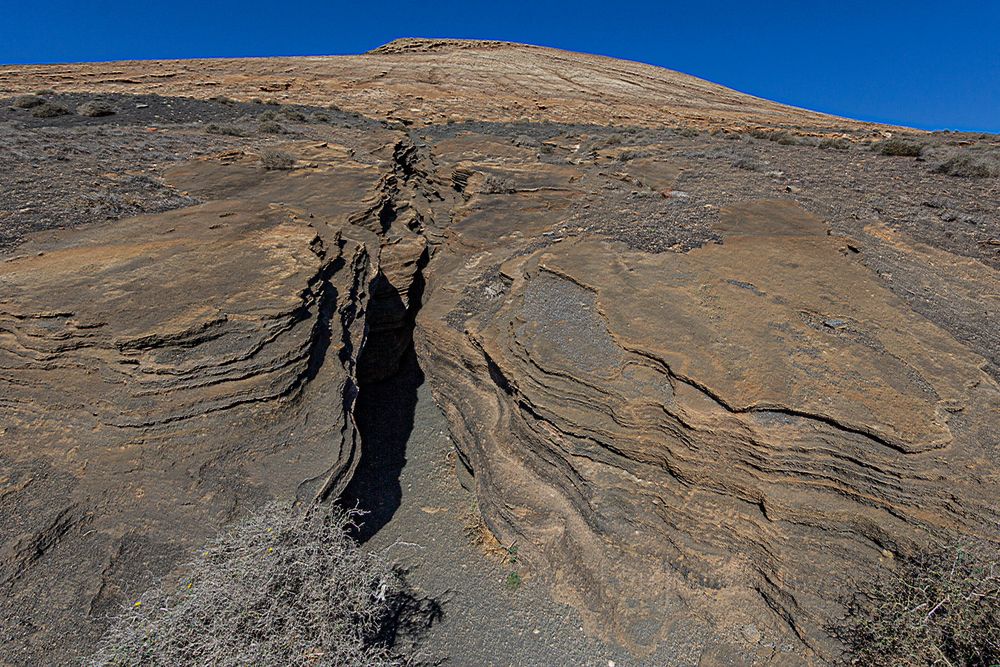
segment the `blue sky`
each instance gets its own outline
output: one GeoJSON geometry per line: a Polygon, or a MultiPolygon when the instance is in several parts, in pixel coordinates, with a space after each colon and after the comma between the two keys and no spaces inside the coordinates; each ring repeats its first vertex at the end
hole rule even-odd
{"type": "Polygon", "coordinates": [[[138,0],[0,1],[0,63],[64,62],[93,60],[360,53],[399,36],[504,39],[632,59],[689,73],[751,94],[802,107],[867,120],[896,123],[928,129],[956,129],[1000,132],[1000,2],[849,1],[845,2],[740,2],[688,0],[684,2],[514,2],[389,0],[342,2],[138,0]]]}

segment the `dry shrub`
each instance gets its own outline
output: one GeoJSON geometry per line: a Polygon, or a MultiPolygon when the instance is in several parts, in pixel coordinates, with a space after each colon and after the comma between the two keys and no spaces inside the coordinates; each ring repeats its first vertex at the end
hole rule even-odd
{"type": "Polygon", "coordinates": [[[394,593],[401,582],[382,553],[363,553],[347,534],[358,514],[319,506],[297,515],[286,505],[274,505],[221,533],[201,550],[200,556],[183,568],[187,573],[171,591],[158,586],[129,603],[102,639],[97,654],[86,663],[90,666],[171,667],[182,665],[268,665],[328,667],[379,667],[407,664],[391,654],[380,638],[385,636],[386,624],[392,622],[394,593]]]}
{"type": "Polygon", "coordinates": [[[65,107],[56,103],[46,102],[42,104],[34,107],[32,111],[32,116],[39,118],[52,118],[71,114],[71,111],[65,107]]]}
{"type": "Polygon", "coordinates": [[[512,179],[500,175],[488,173],[484,176],[480,190],[481,194],[510,194],[516,192],[516,184],[512,179]]]}
{"type": "Polygon", "coordinates": [[[271,120],[263,120],[258,127],[259,132],[273,134],[285,134],[286,132],[285,128],[278,122],[271,120]]]}
{"type": "Polygon", "coordinates": [[[873,145],[873,150],[878,153],[889,156],[912,157],[919,157],[923,152],[924,146],[918,143],[897,138],[891,138],[873,145]]]}
{"type": "Polygon", "coordinates": [[[27,109],[37,107],[45,104],[45,100],[37,95],[23,95],[14,98],[11,104],[14,108],[27,109]]]}
{"type": "Polygon", "coordinates": [[[738,169],[749,171],[759,171],[763,165],[757,159],[752,156],[744,155],[739,155],[734,157],[731,163],[732,166],[738,169]]]}
{"type": "Polygon", "coordinates": [[[508,551],[489,528],[482,516],[477,502],[473,501],[462,516],[463,527],[466,535],[472,545],[479,547],[486,557],[498,563],[502,563],[506,557],[508,551]]]}
{"type": "Polygon", "coordinates": [[[220,135],[241,137],[246,136],[246,132],[238,126],[231,124],[221,124],[210,123],[204,127],[207,133],[220,135]]]}
{"type": "Polygon", "coordinates": [[[931,549],[900,561],[894,568],[886,570],[847,603],[848,614],[843,624],[832,631],[846,646],[845,663],[855,665],[890,665],[894,667],[922,667],[928,665],[946,665],[972,667],[992,667],[1000,663],[1000,552],[995,545],[976,542],[962,542],[931,549]]]}
{"type": "Polygon", "coordinates": [[[98,100],[93,100],[82,103],[77,109],[77,114],[89,117],[101,117],[113,115],[117,112],[109,103],[98,100]]]}
{"type": "Polygon", "coordinates": [[[285,152],[273,149],[263,149],[260,154],[261,161],[265,169],[270,170],[288,170],[293,168],[295,161],[293,156],[285,152]]]}
{"type": "Polygon", "coordinates": [[[827,137],[821,139],[817,145],[820,149],[849,150],[851,147],[851,142],[844,138],[835,138],[827,137]]]}
{"type": "Polygon", "coordinates": [[[974,155],[963,154],[952,156],[932,169],[936,173],[965,178],[984,178],[1000,176],[1000,158],[988,155],[974,155]]]}

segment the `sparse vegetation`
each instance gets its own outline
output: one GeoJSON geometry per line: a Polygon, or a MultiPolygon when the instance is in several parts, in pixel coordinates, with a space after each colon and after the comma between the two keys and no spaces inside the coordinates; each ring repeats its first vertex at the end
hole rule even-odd
{"type": "Polygon", "coordinates": [[[835,138],[827,137],[820,140],[817,145],[819,149],[848,150],[851,148],[851,143],[848,139],[842,138],[835,138]]]}
{"type": "Polygon", "coordinates": [[[832,630],[846,645],[845,663],[853,665],[891,665],[895,667],[922,667],[928,665],[944,665],[972,667],[993,667],[1000,663],[1000,553],[994,545],[971,542],[963,542],[931,549],[895,563],[847,603],[848,614],[843,625],[832,630]]]}
{"type": "Polygon", "coordinates": [[[480,190],[482,194],[508,194],[516,192],[516,185],[512,179],[494,174],[485,174],[482,185],[480,190]]]}
{"type": "Polygon", "coordinates": [[[291,108],[286,107],[281,110],[281,115],[287,119],[294,122],[307,122],[307,117],[301,111],[291,108]]]}
{"type": "Polygon", "coordinates": [[[904,157],[918,157],[923,153],[924,147],[920,144],[913,141],[896,138],[892,138],[879,142],[873,145],[873,150],[882,155],[904,157]]]}
{"type": "Polygon", "coordinates": [[[52,118],[71,114],[72,112],[66,107],[56,103],[46,102],[37,106],[32,109],[32,116],[39,118],[52,118]]]}
{"type": "Polygon", "coordinates": [[[202,665],[286,665],[343,667],[376,667],[407,664],[392,654],[380,639],[394,619],[394,596],[402,584],[381,552],[363,553],[347,534],[358,513],[315,507],[299,515],[284,505],[274,505],[227,530],[206,545],[175,586],[157,587],[129,602],[102,639],[95,656],[87,663],[92,667],[202,665]]]}
{"type": "Polygon", "coordinates": [[[673,132],[678,136],[686,138],[691,138],[696,137],[700,135],[700,131],[694,128],[683,126],[679,126],[672,129],[673,132]]]}
{"type": "Polygon", "coordinates": [[[285,134],[285,126],[278,122],[273,120],[265,120],[256,128],[265,134],[285,134]]]}
{"type": "Polygon", "coordinates": [[[816,145],[817,143],[813,138],[798,136],[786,130],[777,130],[758,128],[750,131],[750,136],[754,138],[768,140],[776,143],[780,145],[790,146],[809,145],[816,145]]]}
{"type": "Polygon", "coordinates": [[[28,109],[40,106],[45,104],[45,100],[41,97],[37,95],[23,95],[14,98],[11,104],[13,107],[21,109],[28,109]]]}
{"type": "Polygon", "coordinates": [[[778,131],[770,134],[767,138],[772,141],[781,145],[791,146],[800,145],[800,140],[789,132],[785,131],[778,131]]]}
{"type": "Polygon", "coordinates": [[[751,156],[742,155],[734,157],[731,163],[733,167],[748,171],[759,171],[762,165],[757,159],[751,156]]]}
{"type": "Polygon", "coordinates": [[[85,102],[77,107],[77,114],[89,117],[102,117],[112,115],[116,113],[114,108],[106,102],[98,100],[94,100],[85,102]]]}
{"type": "Polygon", "coordinates": [[[261,162],[265,169],[270,170],[289,170],[293,168],[296,159],[291,155],[285,152],[274,149],[263,149],[260,154],[261,162]]]}
{"type": "Polygon", "coordinates": [[[247,134],[240,127],[230,124],[220,124],[211,123],[205,126],[205,131],[211,134],[216,134],[230,136],[244,136],[247,134]]]}
{"type": "Polygon", "coordinates": [[[278,134],[282,134],[286,133],[285,128],[279,123],[273,120],[265,120],[260,123],[258,129],[261,133],[278,134]]]}
{"type": "Polygon", "coordinates": [[[961,154],[954,155],[938,165],[932,170],[936,173],[957,177],[974,178],[1000,177],[1000,159],[990,155],[979,155],[961,154]]]}

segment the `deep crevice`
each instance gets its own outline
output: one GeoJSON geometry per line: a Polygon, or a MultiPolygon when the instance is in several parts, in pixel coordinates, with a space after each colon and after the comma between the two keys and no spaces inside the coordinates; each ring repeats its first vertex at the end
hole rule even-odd
{"type": "Polygon", "coordinates": [[[341,497],[343,506],[357,507],[367,513],[354,535],[361,542],[367,541],[389,522],[401,504],[402,492],[399,479],[406,460],[406,446],[413,429],[418,390],[424,379],[413,344],[415,318],[422,302],[425,281],[422,274],[429,258],[426,249],[418,261],[405,304],[396,292],[390,290],[385,298],[402,311],[401,326],[370,333],[358,358],[358,393],[354,409],[354,417],[361,441],[360,460],[352,478],[341,497]],[[401,337],[403,342],[401,355],[399,351],[401,337]]]}

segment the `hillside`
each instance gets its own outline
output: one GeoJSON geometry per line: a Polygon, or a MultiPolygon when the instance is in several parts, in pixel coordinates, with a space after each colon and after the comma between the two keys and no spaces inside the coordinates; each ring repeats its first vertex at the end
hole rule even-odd
{"type": "Polygon", "coordinates": [[[400,40],[359,56],[0,67],[0,397],[1,638],[7,664],[73,664],[91,653],[114,611],[176,568],[218,530],[274,501],[357,504],[372,513],[362,535],[371,549],[417,544],[394,554],[426,599],[443,600],[443,619],[414,642],[459,664],[607,664],[604,652],[627,664],[828,664],[845,648],[831,627],[845,614],[845,596],[937,542],[1000,545],[1000,140],[995,136],[906,131],[789,108],[657,67],[530,46],[448,40],[400,40]],[[500,555],[498,566],[469,545],[467,531],[500,555]],[[561,617],[579,619],[581,640],[568,636],[561,617]],[[537,628],[556,629],[546,644],[529,642],[537,628]]]}
{"type": "Polygon", "coordinates": [[[272,99],[285,103],[326,106],[334,99],[339,109],[420,124],[465,120],[494,122],[545,121],[564,123],[654,127],[688,125],[703,128],[746,126],[799,128],[812,132],[863,132],[881,129],[873,124],[846,120],[784,106],[744,94],[689,76],[655,66],[540,47],[495,42],[401,39],[359,56],[149,61],[41,66],[0,66],[0,89],[12,94],[52,88],[65,92],[75,91],[182,95],[205,99],[222,94],[237,100],[272,99]]]}

